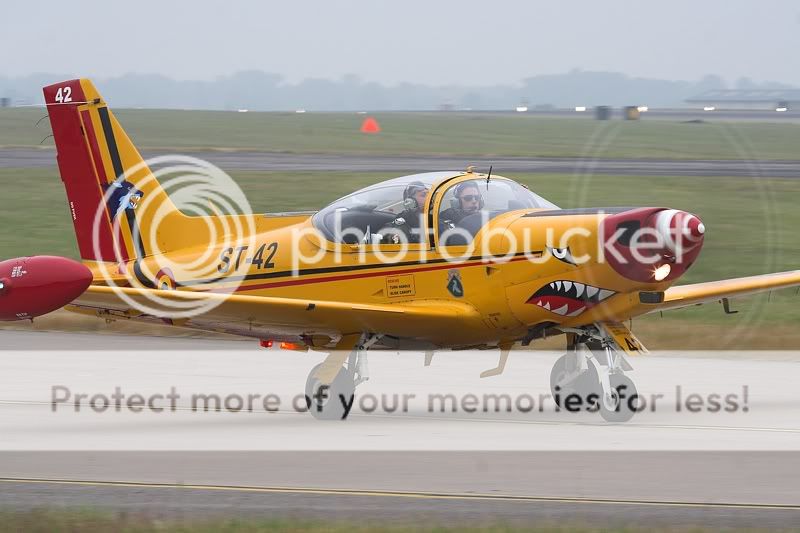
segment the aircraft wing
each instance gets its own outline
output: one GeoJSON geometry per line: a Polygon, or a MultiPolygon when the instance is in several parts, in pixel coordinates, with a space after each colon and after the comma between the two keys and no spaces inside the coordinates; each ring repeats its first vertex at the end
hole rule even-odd
{"type": "Polygon", "coordinates": [[[791,271],[694,284],[675,286],[665,291],[664,300],[661,304],[656,304],[648,307],[651,312],[660,311],[719,301],[725,298],[730,298],[796,286],[800,286],[800,270],[791,271]]]}
{"type": "Polygon", "coordinates": [[[344,334],[374,331],[399,337],[411,337],[423,340],[441,337],[443,331],[457,331],[481,322],[481,317],[474,307],[460,302],[446,301],[432,301],[391,304],[373,304],[199,292],[129,288],[116,288],[94,285],[72,303],[72,307],[84,312],[89,311],[124,318],[144,318],[148,316],[157,316],[162,319],[174,319],[173,324],[206,329],[233,331],[258,337],[265,331],[282,332],[288,334],[344,334]],[[186,319],[176,318],[176,308],[181,305],[212,302],[219,305],[199,316],[186,319]],[[157,313],[142,313],[133,303],[153,308],[157,313]],[[157,305],[149,297],[163,298],[163,303],[157,305]]]}

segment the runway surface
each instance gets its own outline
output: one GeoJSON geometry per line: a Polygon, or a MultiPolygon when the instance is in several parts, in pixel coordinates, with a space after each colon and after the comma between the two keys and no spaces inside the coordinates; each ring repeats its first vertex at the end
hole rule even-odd
{"type": "MultiPolygon", "coordinates": [[[[190,409],[182,395],[175,412],[146,413],[75,411],[69,403],[53,409],[50,386],[61,385],[76,393],[106,393],[116,386],[145,395],[175,385],[183,395],[191,391],[244,394],[247,390],[287,397],[302,389],[306,374],[321,356],[255,349],[251,343],[0,331],[0,492],[0,507],[20,509],[53,505],[86,505],[169,516],[256,515],[408,522],[434,519],[447,523],[552,521],[557,523],[694,525],[767,528],[795,526],[800,518],[800,399],[796,390],[800,364],[771,358],[740,360],[669,354],[635,359],[634,377],[641,393],[665,393],[664,409],[642,413],[625,425],[605,424],[594,413],[536,412],[431,412],[414,402],[408,412],[374,413],[356,407],[347,422],[321,422],[282,403],[278,412],[200,412],[190,409]],[[738,412],[675,412],[672,389],[678,384],[686,394],[737,394],[749,387],[738,412]]],[[[370,356],[371,380],[359,387],[359,397],[395,392],[471,394],[538,394],[546,391],[552,354],[512,353],[505,375],[481,381],[477,373],[495,364],[493,352],[437,354],[431,367],[422,367],[422,354],[370,356]]]]}
{"type": "Polygon", "coordinates": [[[800,507],[790,506],[703,504],[690,505],[667,502],[645,502],[558,498],[508,497],[493,495],[330,490],[320,489],[297,490],[253,487],[201,486],[182,484],[150,484],[9,480],[0,482],[0,508],[20,510],[39,509],[46,503],[61,507],[91,508],[141,514],[151,517],[198,519],[220,517],[246,518],[250,517],[289,518],[327,522],[338,521],[380,525],[399,524],[433,526],[527,525],[565,527],[585,525],[591,527],[626,527],[641,528],[643,524],[673,528],[704,527],[775,529],[796,526],[800,513],[800,507]]]}
{"type": "MultiPolygon", "coordinates": [[[[690,160],[634,159],[531,158],[516,157],[476,158],[453,156],[342,155],[330,154],[296,154],[238,151],[181,151],[182,155],[197,157],[208,161],[227,171],[236,170],[307,171],[381,171],[399,173],[460,169],[473,165],[485,171],[491,165],[497,174],[516,172],[549,173],[563,173],[585,175],[694,176],[710,177],[715,176],[772,177],[800,178],[800,160],[782,161],[690,160]]],[[[2,148],[0,152],[0,168],[38,168],[55,166],[55,151],[51,149],[17,148],[2,148]]],[[[143,155],[147,158],[164,153],[144,151],[143,155]]]]}

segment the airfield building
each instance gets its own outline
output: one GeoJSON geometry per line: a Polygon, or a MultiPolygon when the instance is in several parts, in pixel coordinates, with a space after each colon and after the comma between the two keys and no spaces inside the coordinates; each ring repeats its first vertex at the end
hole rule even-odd
{"type": "Polygon", "coordinates": [[[725,109],[789,111],[791,109],[796,110],[800,109],[800,89],[793,89],[789,90],[711,90],[686,100],[691,107],[725,109]]]}

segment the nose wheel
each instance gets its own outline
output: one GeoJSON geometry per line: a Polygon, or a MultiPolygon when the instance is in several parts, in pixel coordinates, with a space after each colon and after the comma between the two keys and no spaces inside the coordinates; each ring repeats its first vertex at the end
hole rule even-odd
{"type": "Polygon", "coordinates": [[[637,390],[634,383],[630,378],[623,374],[614,374],[609,376],[609,387],[608,392],[604,391],[602,400],[600,403],[600,413],[603,419],[609,422],[616,423],[621,423],[629,421],[636,414],[640,401],[637,390]]]}
{"type": "Polygon", "coordinates": [[[608,422],[621,423],[629,421],[641,408],[640,399],[635,383],[624,373],[632,369],[623,353],[614,346],[613,342],[599,334],[599,328],[568,332],[568,342],[567,353],[556,361],[551,371],[550,380],[551,393],[558,407],[574,412],[580,410],[599,411],[601,417],[608,422]]]}

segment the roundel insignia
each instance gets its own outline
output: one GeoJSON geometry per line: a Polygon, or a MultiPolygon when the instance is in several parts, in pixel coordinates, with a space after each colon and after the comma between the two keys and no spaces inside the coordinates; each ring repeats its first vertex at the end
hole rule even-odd
{"type": "Polygon", "coordinates": [[[460,271],[456,269],[448,270],[448,277],[447,288],[450,293],[455,297],[459,298],[464,296],[464,289],[460,274],[460,271]]]}
{"type": "Polygon", "coordinates": [[[156,288],[162,290],[176,290],[176,283],[173,275],[170,269],[166,268],[159,271],[156,276],[156,288]]]}

